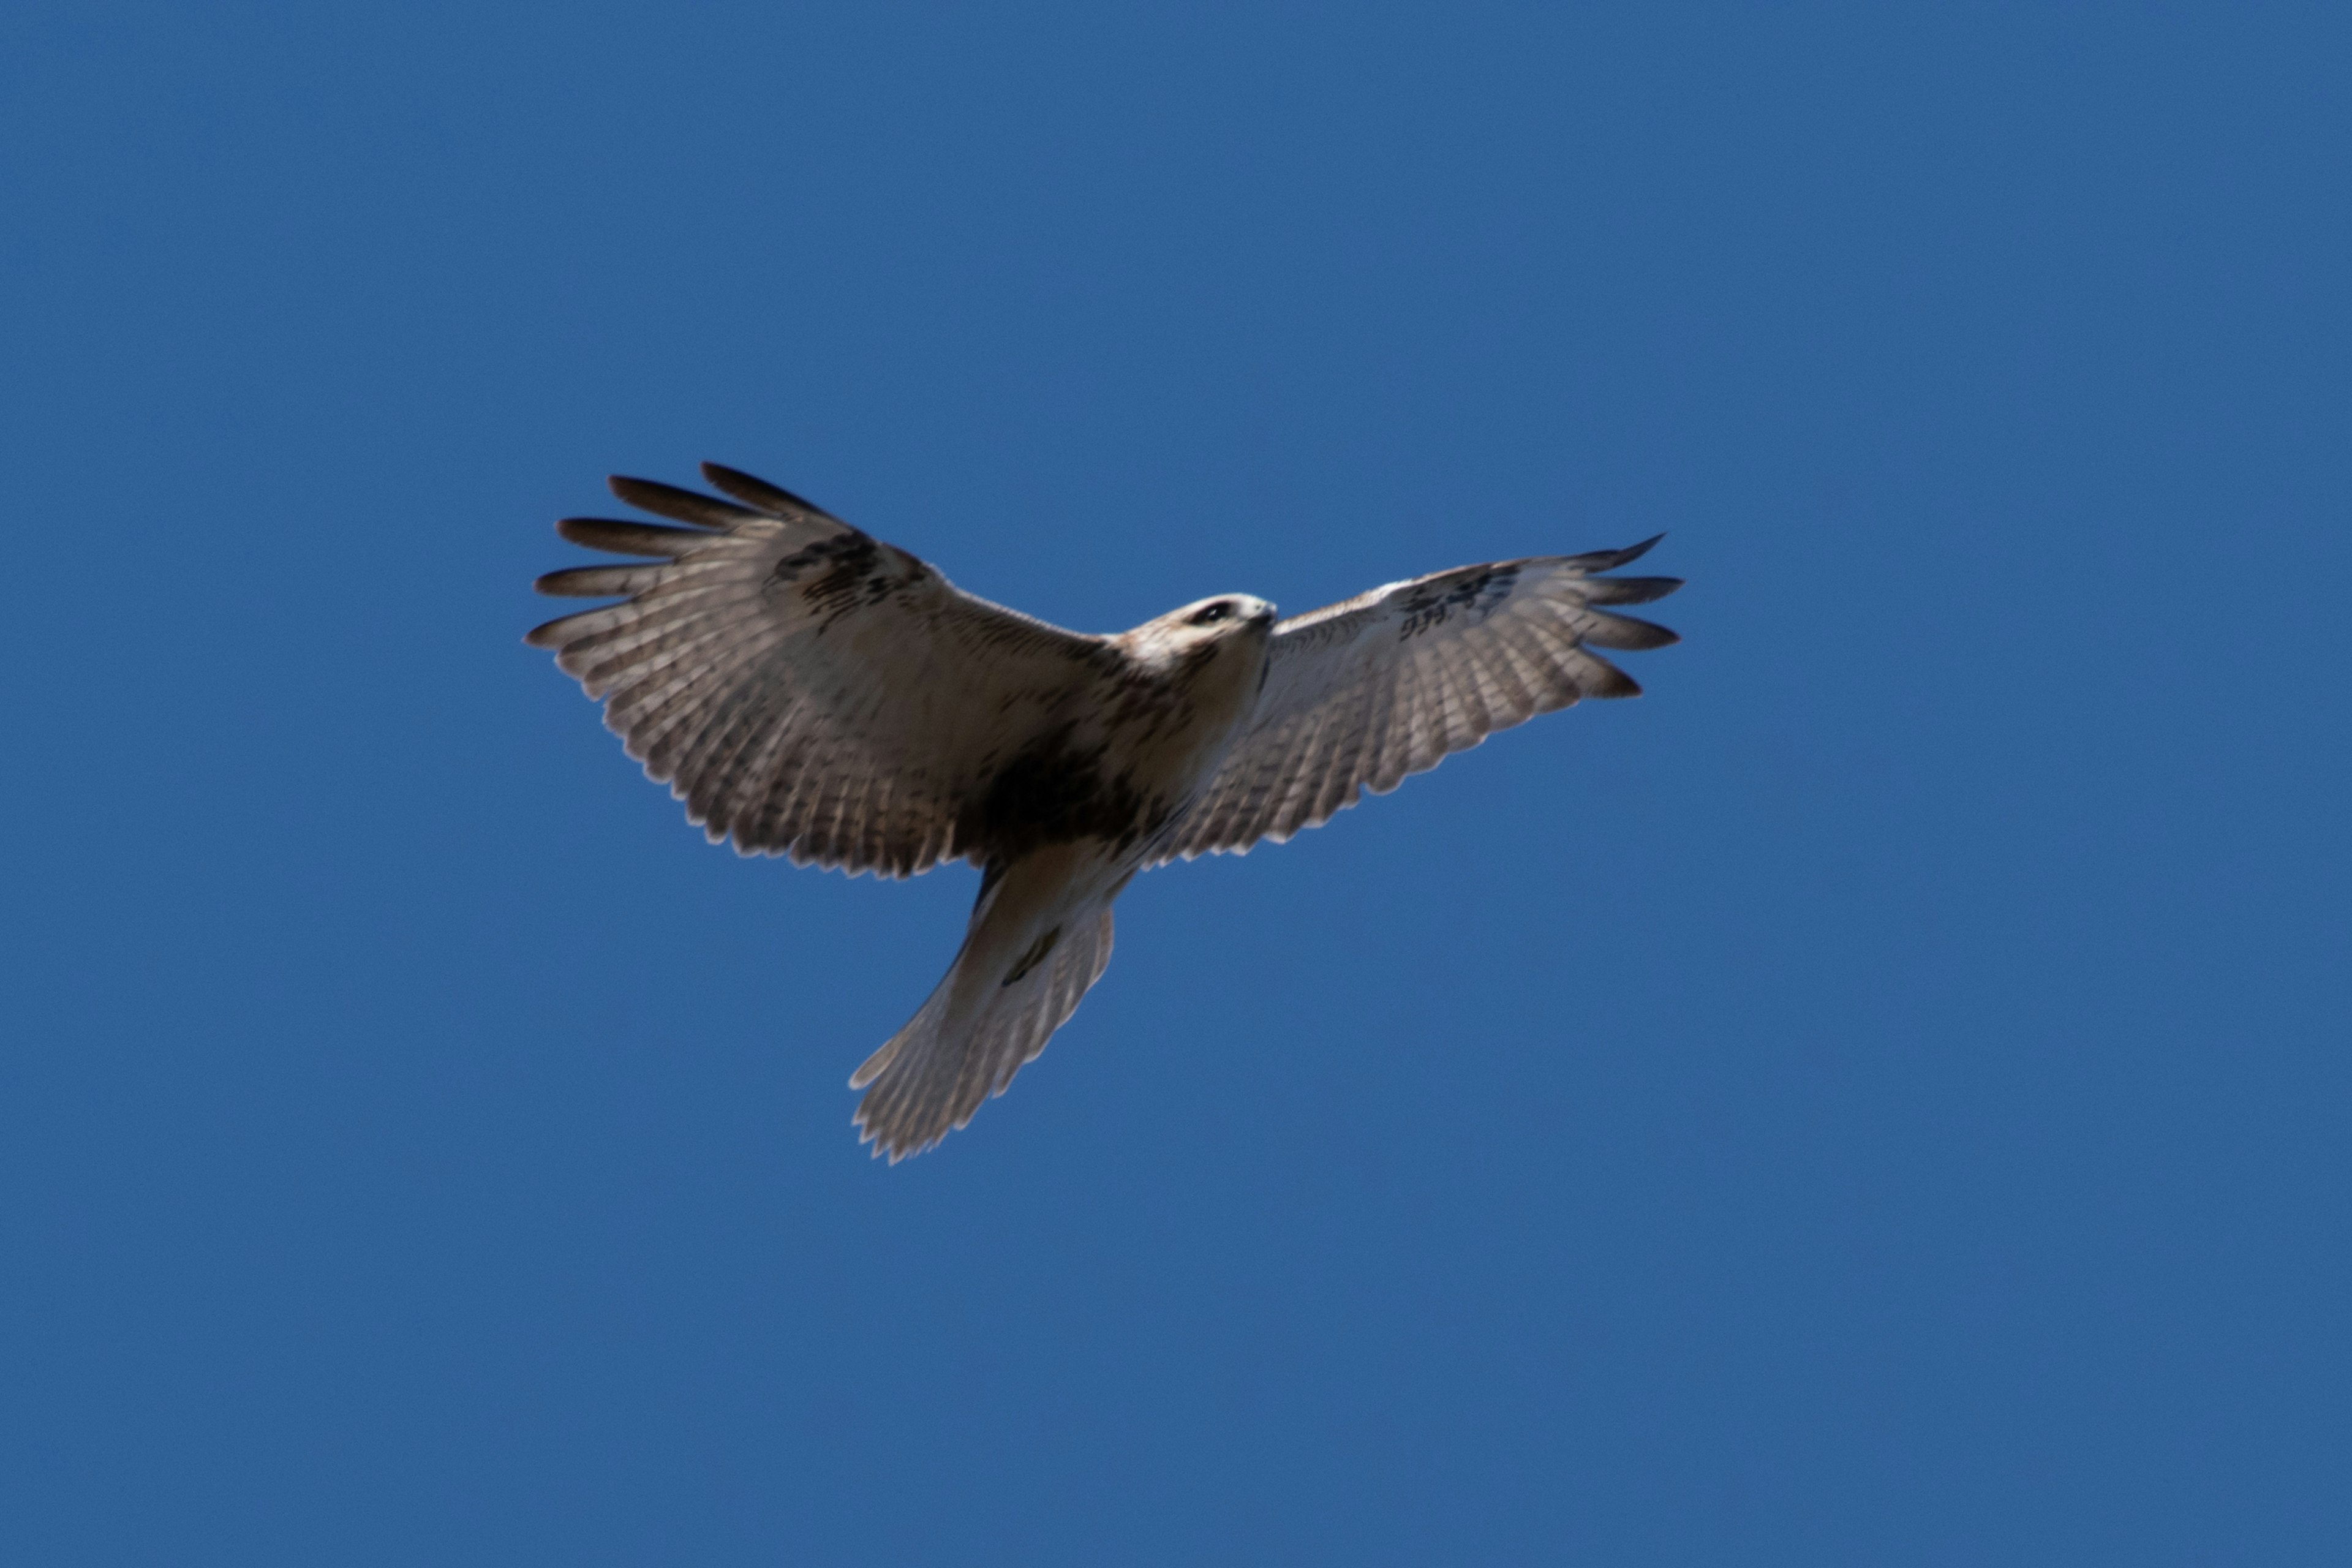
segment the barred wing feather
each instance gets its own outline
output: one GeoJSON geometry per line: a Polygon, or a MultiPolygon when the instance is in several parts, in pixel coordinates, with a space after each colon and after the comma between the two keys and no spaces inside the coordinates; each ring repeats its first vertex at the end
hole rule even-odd
{"type": "Polygon", "coordinates": [[[562,596],[623,596],[621,602],[550,621],[527,636],[604,705],[605,721],[656,780],[666,782],[712,840],[849,871],[910,876],[949,858],[984,857],[959,820],[1009,745],[1045,727],[1054,703],[1106,658],[1106,639],[1067,632],[961,592],[928,564],[761,480],[712,464],[704,474],[729,500],[624,478],[611,482],[621,500],[679,526],[583,518],[557,524],[567,540],[649,562],[557,571],[538,580],[540,592],[562,596]]]}
{"type": "Polygon", "coordinates": [[[1170,837],[1161,859],[1246,850],[1262,837],[1281,841],[1355,803],[1367,788],[1379,795],[1496,731],[1588,698],[1638,696],[1639,686],[1592,648],[1645,650],[1679,640],[1664,627],[1599,607],[1654,601],[1682,585],[1677,578],[1600,576],[1635,560],[1656,540],[1622,550],[1466,566],[1387,586],[1279,624],[1270,647],[1267,677],[1254,719],[1170,837]]]}

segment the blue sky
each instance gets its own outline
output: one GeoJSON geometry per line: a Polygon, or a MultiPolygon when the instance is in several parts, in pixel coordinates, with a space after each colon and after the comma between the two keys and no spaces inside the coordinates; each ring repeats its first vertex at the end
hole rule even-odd
{"type": "Polygon", "coordinates": [[[2324,1563],[2352,1558],[2347,779],[2347,25],[2333,7],[77,5],[0,16],[0,426],[14,518],[0,865],[9,1033],[0,1079],[0,1555],[25,1563],[2324,1563]],[[1019,1086],[934,1153],[891,1170],[856,1147],[845,1076],[915,1007],[950,957],[976,875],[856,882],[709,847],[520,634],[545,613],[529,578],[581,557],[548,531],[617,470],[682,481],[707,457],[772,477],[1022,609],[1098,631],[1229,589],[1301,609],[1456,563],[1665,538],[1681,647],[1633,659],[1648,698],[1539,720],[1284,847],[1154,873],[1129,890],[1109,974],[1019,1086]]]}

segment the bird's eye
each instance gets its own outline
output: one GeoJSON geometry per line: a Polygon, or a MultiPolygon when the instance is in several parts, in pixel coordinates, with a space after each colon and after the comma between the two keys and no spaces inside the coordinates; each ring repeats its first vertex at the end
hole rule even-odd
{"type": "Polygon", "coordinates": [[[1196,612],[1190,619],[1192,624],[1198,626],[1213,625],[1231,616],[1233,607],[1229,603],[1221,601],[1210,605],[1196,612]]]}

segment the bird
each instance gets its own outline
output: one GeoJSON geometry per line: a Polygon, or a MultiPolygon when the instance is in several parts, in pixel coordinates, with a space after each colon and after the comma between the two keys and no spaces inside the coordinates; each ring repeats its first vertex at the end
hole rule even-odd
{"type": "Polygon", "coordinates": [[[960,590],[933,566],[763,479],[706,462],[709,493],[615,475],[612,493],[660,522],[568,517],[555,530],[568,542],[634,561],[561,569],[535,580],[541,595],[616,600],[549,621],[526,635],[602,705],[604,722],[716,844],[856,874],[903,879],[961,858],[982,876],[956,958],[926,1001],[850,1078],[858,1137],[894,1164],[961,1128],[1039,1053],[1103,973],[1113,945],[1113,902],[1140,870],[1283,840],[1498,731],[1585,699],[1630,699],[1642,688],[1594,649],[1650,650],[1679,640],[1665,627],[1606,608],[1659,600],[1683,584],[1675,577],[1605,575],[1645,554],[1657,538],[1622,549],[1467,565],[1406,580],[1285,620],[1265,599],[1233,592],[1192,602],[1117,635],[1076,634],[960,590]]]}

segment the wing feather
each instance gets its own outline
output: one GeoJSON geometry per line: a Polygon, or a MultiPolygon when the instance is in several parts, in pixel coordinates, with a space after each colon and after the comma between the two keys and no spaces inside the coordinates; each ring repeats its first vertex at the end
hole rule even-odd
{"type": "Polygon", "coordinates": [[[1676,578],[1600,576],[1646,553],[1655,539],[1625,549],[1462,567],[1388,586],[1280,624],[1271,645],[1266,685],[1249,726],[1167,840],[1162,858],[1243,851],[1265,837],[1279,840],[1325,821],[1370,791],[1378,795],[1495,732],[1581,700],[1638,696],[1641,688],[1592,648],[1646,651],[1678,640],[1667,627],[1596,606],[1649,603],[1682,585],[1676,578]]]}
{"type": "Polygon", "coordinates": [[[709,530],[730,531],[745,523],[771,516],[789,517],[798,515],[789,510],[773,510],[726,500],[656,481],[614,475],[607,482],[615,497],[641,510],[709,530]]]}
{"type": "Polygon", "coordinates": [[[633,521],[592,518],[571,518],[559,521],[556,527],[559,535],[574,543],[619,554],[675,558],[709,542],[712,536],[707,531],[633,521]]]}
{"type": "Polygon", "coordinates": [[[709,482],[747,507],[771,515],[839,521],[825,510],[794,494],[761,479],[716,463],[704,462],[700,470],[709,482]]]}
{"type": "Polygon", "coordinates": [[[1066,631],[961,593],[932,568],[768,482],[710,464],[704,474],[727,500],[643,479],[614,479],[614,495],[669,523],[567,518],[557,531],[575,542],[653,562],[564,569],[539,579],[539,590],[555,596],[622,598],[546,623],[528,635],[605,707],[606,722],[715,841],[853,871],[909,876],[956,856],[984,858],[990,847],[959,839],[959,816],[1011,749],[1039,733],[1104,670],[1108,641],[1066,631]]]}

